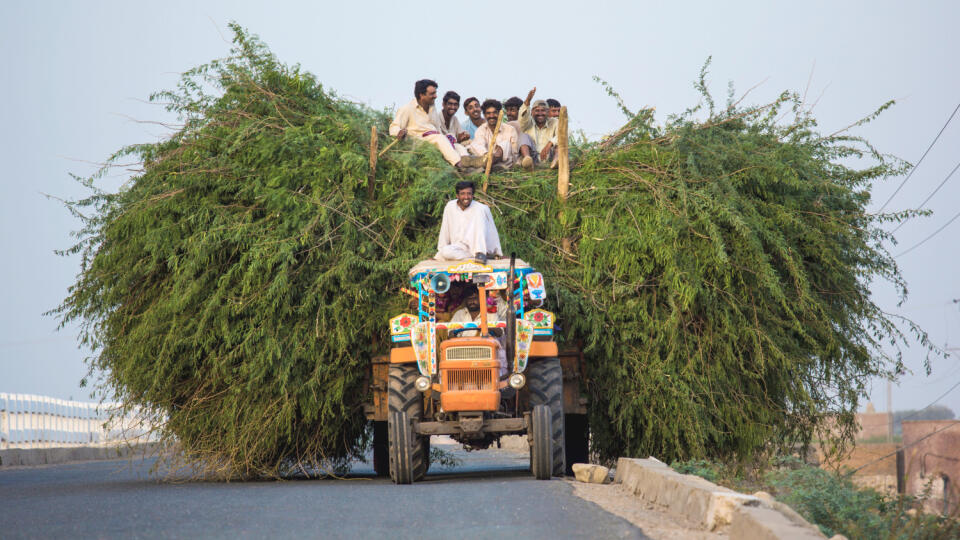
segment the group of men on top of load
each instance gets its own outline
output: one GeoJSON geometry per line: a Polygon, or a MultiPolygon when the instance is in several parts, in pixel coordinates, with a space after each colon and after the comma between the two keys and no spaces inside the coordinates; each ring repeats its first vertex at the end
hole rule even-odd
{"type": "Polygon", "coordinates": [[[492,162],[496,170],[506,170],[518,163],[527,171],[539,164],[555,166],[560,103],[553,99],[532,101],[536,88],[531,89],[524,101],[515,96],[502,103],[495,99],[486,99],[482,103],[475,97],[469,97],[463,105],[468,118],[462,123],[456,116],[460,103],[460,95],[451,90],[444,94],[440,109],[434,106],[438,87],[435,81],[424,79],[415,83],[413,100],[398,109],[389,129],[390,135],[402,139],[409,136],[435,145],[450,164],[460,169],[471,169],[484,167],[500,112],[503,108],[506,119],[500,126],[493,149],[492,162]]]}

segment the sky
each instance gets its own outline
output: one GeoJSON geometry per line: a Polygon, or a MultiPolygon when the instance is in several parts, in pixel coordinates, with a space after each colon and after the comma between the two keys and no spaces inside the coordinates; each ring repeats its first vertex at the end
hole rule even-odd
{"type": "MultiPolygon", "coordinates": [[[[882,151],[915,163],[930,149],[912,176],[886,207],[887,211],[915,208],[951,173],[960,158],[960,117],[946,123],[960,102],[960,65],[951,60],[960,48],[960,3],[947,1],[669,2],[506,2],[423,4],[392,2],[313,2],[169,1],[162,3],[119,1],[60,2],[5,0],[0,6],[0,142],[4,172],[0,179],[0,391],[88,400],[91,388],[80,388],[88,352],[77,347],[75,326],[57,330],[58,320],[43,314],[62,302],[79,269],[79,258],[55,256],[54,250],[68,248],[80,224],[56,200],[82,197],[86,192],[70,175],[88,176],[116,150],[127,144],[158,141],[171,133],[161,124],[177,121],[160,106],[146,102],[151,93],[174,87],[182,71],[228,54],[231,20],[259,36],[283,62],[300,65],[340,95],[377,108],[392,108],[411,100],[413,81],[427,77],[465,97],[523,96],[536,85],[538,98],[555,97],[570,109],[571,127],[595,139],[622,126],[625,117],[592,77],[608,80],[633,110],[654,106],[660,123],[701,101],[692,84],[708,56],[710,89],[721,104],[731,82],[746,104],[766,104],[786,89],[805,94],[824,135],[843,129],[892,99],[898,103],[870,124],[852,130],[882,151]]],[[[939,347],[960,348],[960,284],[957,247],[960,218],[897,260],[910,292],[901,305],[893,287],[879,282],[872,285],[873,300],[888,313],[915,321],[939,347]]],[[[931,375],[924,370],[925,349],[914,342],[902,350],[909,371],[893,386],[893,409],[921,408],[936,400],[960,413],[960,377],[958,358],[932,358],[931,375]]],[[[960,171],[929,200],[932,216],[910,221],[896,232],[895,256],[922,241],[958,214],[960,171]]],[[[875,184],[870,211],[878,211],[905,179],[899,176],[875,184]]],[[[870,381],[870,397],[878,410],[887,410],[886,381],[870,381]]],[[[130,175],[121,167],[100,181],[103,189],[117,189],[130,175]]]]}

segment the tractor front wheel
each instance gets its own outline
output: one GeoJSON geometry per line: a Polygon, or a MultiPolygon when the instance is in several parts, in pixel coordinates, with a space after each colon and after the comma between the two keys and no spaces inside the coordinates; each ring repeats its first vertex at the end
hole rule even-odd
{"type": "Polygon", "coordinates": [[[411,421],[421,421],[423,414],[423,395],[415,388],[414,383],[418,375],[417,369],[414,365],[396,364],[389,367],[388,409],[389,474],[396,484],[407,484],[420,480],[426,475],[429,457],[429,437],[421,436],[413,433],[411,421]]]}
{"type": "Polygon", "coordinates": [[[561,364],[558,358],[546,358],[532,361],[527,370],[531,409],[541,405],[548,407],[551,413],[551,430],[553,461],[552,469],[555,476],[563,476],[566,470],[565,453],[565,437],[563,403],[563,374],[561,364]]]}
{"type": "Polygon", "coordinates": [[[553,474],[553,443],[551,426],[552,422],[552,416],[550,408],[545,405],[538,405],[533,408],[531,419],[531,467],[536,480],[549,480],[553,474]]]}

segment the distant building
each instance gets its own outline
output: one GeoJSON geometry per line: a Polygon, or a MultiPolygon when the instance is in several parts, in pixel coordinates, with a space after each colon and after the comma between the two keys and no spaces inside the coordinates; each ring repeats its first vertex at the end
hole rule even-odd
{"type": "Polygon", "coordinates": [[[956,511],[960,500],[960,490],[957,485],[960,481],[960,420],[919,420],[903,422],[903,443],[905,490],[907,494],[920,495],[929,487],[930,492],[925,507],[926,511],[947,513],[956,511]]]}
{"type": "MultiPolygon", "coordinates": [[[[858,471],[850,478],[857,486],[870,488],[892,496],[903,489],[902,482],[898,482],[898,478],[903,478],[898,472],[898,451],[901,445],[892,441],[893,415],[889,412],[877,413],[872,403],[868,403],[865,412],[856,414],[857,431],[854,436],[855,444],[839,454],[828,453],[824,447],[818,448],[817,461],[822,468],[833,470],[854,470],[858,471]]],[[[832,418],[828,428],[834,436],[840,435],[840,431],[832,418]]]]}
{"type": "Polygon", "coordinates": [[[887,412],[877,413],[872,403],[868,403],[866,412],[856,414],[860,430],[856,440],[890,441],[893,431],[893,416],[891,412],[887,412]]]}

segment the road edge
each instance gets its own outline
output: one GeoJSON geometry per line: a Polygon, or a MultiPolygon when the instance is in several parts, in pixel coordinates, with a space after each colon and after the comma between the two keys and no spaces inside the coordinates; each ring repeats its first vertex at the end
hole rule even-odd
{"type": "Polygon", "coordinates": [[[614,482],[623,486],[635,496],[647,502],[658,505],[684,517],[710,531],[724,528],[731,539],[782,540],[809,540],[826,538],[817,527],[811,524],[789,507],[772,499],[743,494],[715,484],[697,476],[680,474],[662,462],[656,459],[619,458],[614,482]]]}
{"type": "Polygon", "coordinates": [[[89,461],[107,461],[148,455],[157,451],[160,447],[158,443],[138,443],[130,444],[94,447],[85,446],[77,447],[60,447],[25,449],[10,449],[0,450],[0,471],[17,467],[30,467],[89,461]]]}

